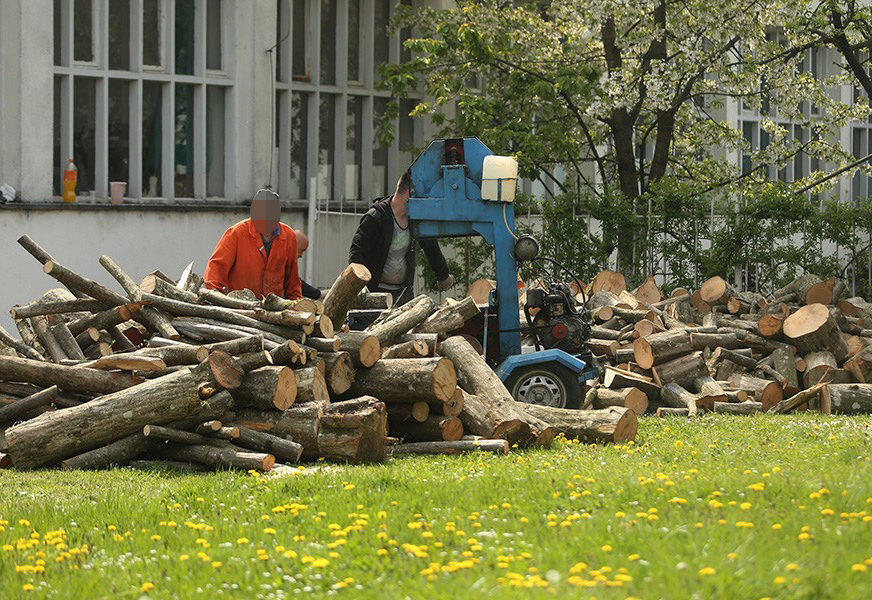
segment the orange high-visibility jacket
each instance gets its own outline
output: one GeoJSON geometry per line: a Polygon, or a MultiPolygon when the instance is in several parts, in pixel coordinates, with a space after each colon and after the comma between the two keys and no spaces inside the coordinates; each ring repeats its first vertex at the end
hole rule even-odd
{"type": "Polygon", "coordinates": [[[301,283],[298,267],[298,252],[296,236],[292,228],[284,224],[279,224],[279,234],[273,239],[269,255],[267,255],[262,238],[247,218],[227,229],[219,241],[209,261],[204,274],[205,285],[212,289],[232,291],[248,288],[259,297],[272,293],[290,299],[302,298],[301,283]]]}

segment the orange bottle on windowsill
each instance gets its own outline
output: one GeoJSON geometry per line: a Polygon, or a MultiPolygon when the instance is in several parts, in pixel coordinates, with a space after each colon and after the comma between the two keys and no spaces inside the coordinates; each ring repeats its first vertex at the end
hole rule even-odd
{"type": "Polygon", "coordinates": [[[63,201],[69,203],[76,202],[77,169],[72,159],[69,159],[67,166],[63,173],[63,201]]]}

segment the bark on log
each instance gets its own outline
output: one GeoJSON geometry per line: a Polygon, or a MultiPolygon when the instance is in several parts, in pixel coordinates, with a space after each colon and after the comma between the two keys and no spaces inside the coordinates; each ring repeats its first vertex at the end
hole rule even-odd
{"type": "Polygon", "coordinates": [[[690,340],[693,350],[699,351],[707,349],[705,348],[715,349],[719,347],[729,349],[741,348],[743,346],[734,333],[690,333],[690,340]]]}
{"type": "Polygon", "coordinates": [[[826,389],[828,385],[824,383],[819,383],[809,388],[799,392],[788,398],[782,400],[776,405],[768,409],[768,412],[781,414],[790,412],[800,406],[808,403],[826,389]]]}
{"type": "Polygon", "coordinates": [[[99,447],[94,449],[66,459],[61,462],[61,467],[65,470],[98,469],[107,467],[111,465],[124,465],[129,461],[147,452],[152,445],[151,441],[140,432],[122,438],[105,446],[99,447]]]}
{"type": "Polygon", "coordinates": [[[58,398],[58,389],[56,385],[20,399],[10,404],[0,405],[0,423],[12,422],[19,419],[35,410],[53,403],[58,398]]]}
{"type": "Polygon", "coordinates": [[[381,356],[381,344],[376,336],[368,332],[354,331],[349,332],[341,332],[335,335],[341,341],[340,349],[349,352],[355,365],[365,367],[373,367],[381,356]]]}
{"type": "Polygon", "coordinates": [[[334,336],[330,338],[307,337],[306,341],[306,345],[320,352],[336,352],[341,349],[348,350],[348,348],[342,348],[342,340],[334,334],[334,336]]]}
{"type": "Polygon", "coordinates": [[[103,306],[99,301],[88,298],[80,299],[60,301],[53,301],[39,300],[22,306],[18,305],[13,306],[9,312],[13,319],[20,319],[29,318],[35,316],[61,314],[73,312],[97,312],[102,310],[103,306]]]}
{"type": "Polygon", "coordinates": [[[698,402],[699,397],[680,385],[673,383],[666,383],[661,390],[661,399],[663,403],[672,408],[680,408],[687,409],[687,416],[695,416],[698,412],[698,402]]]}
{"type": "Polygon", "coordinates": [[[795,345],[800,353],[805,354],[817,351],[826,350],[832,353],[838,361],[843,361],[848,355],[848,348],[834,319],[825,305],[817,303],[804,306],[785,320],[783,330],[785,337],[795,345]]]}
{"type": "Polygon", "coordinates": [[[305,365],[308,359],[308,354],[305,348],[292,340],[289,340],[270,351],[270,353],[273,363],[277,365],[305,365]]]}
{"type": "Polygon", "coordinates": [[[115,355],[105,356],[92,361],[84,362],[77,365],[78,368],[85,368],[103,370],[146,371],[154,371],[166,369],[167,365],[165,361],[157,357],[116,354],[115,355]]]}
{"type": "Polygon", "coordinates": [[[735,351],[720,347],[715,349],[712,355],[716,363],[719,363],[723,361],[728,361],[749,370],[753,370],[757,367],[758,361],[750,357],[735,351]]]}
{"type": "MultiPolygon", "coordinates": [[[[139,320],[161,336],[170,339],[179,339],[180,335],[173,326],[169,317],[160,311],[150,306],[144,306],[137,314],[137,320],[139,320]]],[[[127,293],[130,300],[137,302],[141,300],[142,293],[138,286],[110,257],[104,255],[98,260],[106,271],[110,273],[127,293]]],[[[109,306],[128,303],[120,295],[123,302],[112,302],[109,306]]],[[[98,295],[93,297],[103,301],[98,295]]]]}
{"type": "Polygon", "coordinates": [[[630,409],[618,407],[612,407],[600,410],[582,410],[554,408],[524,404],[523,410],[547,423],[557,431],[569,439],[577,439],[586,443],[607,442],[621,443],[634,440],[638,427],[638,421],[636,413],[630,409]]]}
{"type": "Polygon", "coordinates": [[[390,309],[393,305],[393,296],[389,293],[375,292],[371,292],[364,287],[358,294],[355,300],[353,309],[367,309],[372,310],[379,309],[383,310],[390,309]]]}
{"type": "Polygon", "coordinates": [[[662,407],[658,407],[655,413],[655,417],[661,418],[669,416],[682,416],[686,417],[689,416],[689,410],[686,408],[662,407]]]}
{"type": "Polygon", "coordinates": [[[758,402],[751,401],[739,403],[717,402],[714,403],[714,413],[748,415],[763,412],[762,403],[758,402]]]}
{"type": "MultiPolygon", "coordinates": [[[[593,326],[591,329],[591,338],[595,339],[610,340],[618,340],[620,336],[618,331],[599,326],[593,326]]],[[[639,323],[648,323],[653,326],[653,324],[649,321],[642,321],[639,323]]],[[[647,332],[652,334],[652,331],[647,332]]]]}
{"type": "Polygon", "coordinates": [[[499,378],[469,343],[466,339],[460,336],[453,336],[440,344],[439,351],[454,363],[459,383],[469,395],[464,397],[464,408],[460,417],[467,430],[474,434],[488,437],[508,439],[510,443],[526,444],[531,437],[538,445],[547,445],[556,434],[555,430],[543,421],[522,410],[521,405],[516,403],[499,378]]]}
{"type": "Polygon", "coordinates": [[[387,403],[408,403],[420,401],[434,403],[450,401],[457,388],[458,379],[454,364],[451,359],[435,357],[423,359],[383,359],[369,369],[357,371],[350,393],[354,395],[371,395],[387,403]]]}
{"type": "MultiPolygon", "coordinates": [[[[210,350],[203,346],[197,346],[181,343],[170,346],[155,348],[144,348],[129,354],[131,358],[140,357],[147,357],[158,358],[165,362],[166,366],[189,365],[199,364],[208,357],[210,350]]],[[[124,358],[123,354],[119,357],[124,358]]]]}
{"type": "Polygon", "coordinates": [[[247,451],[232,445],[223,446],[199,445],[181,445],[171,444],[160,449],[158,455],[173,460],[198,463],[212,467],[231,467],[246,470],[254,470],[262,472],[269,472],[275,463],[275,457],[271,454],[247,451]]]}
{"type": "Polygon", "coordinates": [[[587,303],[588,310],[595,320],[599,322],[606,322],[613,318],[613,307],[618,304],[618,300],[615,294],[608,291],[600,291],[591,295],[587,303]]]}
{"type": "MultiPolygon", "coordinates": [[[[391,423],[402,422],[410,422],[421,423],[427,420],[430,416],[430,406],[425,402],[416,402],[409,404],[386,404],[388,416],[391,423]]],[[[433,416],[447,416],[437,412],[433,416]]],[[[452,417],[457,415],[448,415],[452,417]]]]}
{"type": "Polygon", "coordinates": [[[354,381],[356,373],[351,357],[350,353],[344,352],[321,353],[320,356],[325,362],[327,372],[325,377],[328,389],[331,394],[338,395],[345,393],[350,388],[354,381]]]}
{"type": "Polygon", "coordinates": [[[426,333],[447,334],[462,327],[469,320],[482,313],[471,297],[467,297],[462,300],[442,307],[437,310],[422,323],[414,329],[416,333],[426,333]]]}
{"type": "Polygon", "coordinates": [[[588,349],[596,356],[601,356],[613,357],[619,345],[619,342],[612,340],[606,340],[588,339],[585,343],[588,349]]]}
{"type": "Polygon", "coordinates": [[[844,368],[850,370],[858,383],[872,383],[872,349],[867,348],[849,359],[844,364],[844,368]]]}
{"type": "Polygon", "coordinates": [[[306,367],[308,368],[298,369],[294,371],[297,377],[297,394],[296,401],[299,403],[307,403],[312,402],[321,403],[325,403],[330,401],[329,393],[324,375],[317,367],[306,367]]]}
{"type": "Polygon", "coordinates": [[[5,432],[10,454],[17,468],[28,469],[51,464],[141,430],[144,425],[151,423],[160,424],[184,417],[197,410],[200,404],[196,381],[191,373],[184,371],[97,398],[82,405],[45,414],[10,428],[5,432]]]}
{"type": "Polygon", "coordinates": [[[261,306],[259,302],[233,298],[216,290],[201,287],[196,293],[199,300],[204,300],[209,303],[218,306],[248,310],[252,310],[261,306]]]}
{"type": "Polygon", "coordinates": [[[24,319],[15,319],[14,322],[21,336],[21,342],[34,349],[40,356],[40,358],[33,358],[36,360],[46,360],[47,353],[42,345],[37,338],[35,333],[29,322],[24,319]]]}
{"type": "Polygon", "coordinates": [[[450,442],[443,441],[427,442],[405,443],[390,446],[387,451],[388,456],[419,455],[456,455],[478,451],[499,454],[509,454],[509,443],[505,440],[483,439],[481,440],[462,440],[450,442]]]}
{"type": "Polygon", "coordinates": [[[249,408],[238,409],[228,416],[227,420],[232,422],[237,426],[270,433],[281,438],[291,440],[302,445],[305,454],[311,457],[317,457],[318,445],[318,436],[320,429],[320,419],[326,404],[314,403],[296,404],[284,411],[265,411],[249,408]]]}
{"type": "Polygon", "coordinates": [[[263,409],[270,409],[285,410],[293,404],[297,396],[297,378],[293,370],[285,366],[266,366],[246,373],[238,387],[230,392],[238,406],[250,406],[263,409]]]}
{"type": "Polygon", "coordinates": [[[377,321],[367,328],[367,332],[377,337],[382,346],[391,345],[397,337],[410,331],[422,323],[433,313],[434,307],[433,300],[427,296],[421,295],[387,314],[382,321],[377,321]]]}
{"type": "Polygon", "coordinates": [[[418,339],[414,339],[405,342],[399,343],[384,349],[382,352],[382,359],[403,358],[421,358],[429,356],[428,346],[424,340],[418,339]]]}
{"type": "Polygon", "coordinates": [[[272,356],[269,352],[263,351],[244,353],[236,357],[240,368],[246,373],[265,367],[275,367],[272,356]]]}
{"type": "Polygon", "coordinates": [[[708,376],[709,373],[701,352],[693,352],[693,353],[682,356],[657,366],[652,369],[655,382],[659,381],[662,385],[668,383],[675,383],[688,389],[692,389],[698,377],[708,376]]]}
{"type": "Polygon", "coordinates": [[[593,388],[590,392],[590,405],[595,409],[604,409],[613,406],[618,406],[627,408],[633,410],[638,415],[643,414],[647,409],[649,403],[646,394],[637,388],[625,388],[614,390],[610,390],[603,387],[593,388]]]}
{"type": "Polygon", "coordinates": [[[363,264],[351,263],[342,271],[324,297],[324,312],[331,320],[335,327],[340,327],[345,323],[348,311],[354,306],[358,295],[371,279],[371,275],[369,271],[363,264]]]}
{"type": "Polygon", "coordinates": [[[318,454],[328,460],[357,464],[383,461],[386,455],[387,437],[387,416],[385,404],[375,398],[366,396],[355,399],[326,405],[320,420],[320,429],[318,437],[318,454]]]}
{"type": "Polygon", "coordinates": [[[26,358],[39,361],[45,361],[45,358],[35,349],[24,342],[16,340],[0,325],[0,343],[5,344],[26,358]]]}
{"type": "Polygon", "coordinates": [[[68,358],[62,347],[51,330],[46,317],[40,316],[31,318],[31,323],[37,337],[53,361],[57,363],[68,358]]]}
{"type": "Polygon", "coordinates": [[[463,426],[461,420],[456,417],[432,416],[421,422],[404,422],[400,421],[391,423],[391,434],[405,441],[414,442],[443,441],[459,441],[463,434],[463,426]]]}
{"type": "Polygon", "coordinates": [[[643,368],[650,368],[657,364],[688,353],[693,350],[688,332],[681,330],[668,330],[660,333],[653,334],[645,338],[636,339],[634,343],[635,362],[643,368]]]}
{"type": "Polygon", "coordinates": [[[872,414],[872,384],[858,384],[828,384],[823,387],[822,392],[821,405],[830,407],[832,414],[856,415],[861,414],[872,414]]]}
{"type": "Polygon", "coordinates": [[[167,282],[153,274],[145,276],[138,286],[143,293],[158,295],[184,302],[196,304],[200,300],[198,295],[181,289],[175,285],[167,282]]]}
{"type": "Polygon", "coordinates": [[[142,382],[142,378],[126,374],[110,373],[96,370],[62,366],[46,362],[20,358],[0,356],[0,380],[32,383],[40,386],[49,385],[56,385],[62,389],[69,391],[103,394],[114,392],[133,386],[142,382]]]}
{"type": "Polygon", "coordinates": [[[221,342],[206,344],[204,346],[209,352],[217,350],[221,350],[231,355],[235,356],[252,352],[256,352],[264,350],[264,339],[262,335],[254,335],[221,342]]]}
{"type": "Polygon", "coordinates": [[[166,441],[180,444],[195,445],[204,445],[223,446],[227,444],[222,440],[206,436],[193,432],[166,427],[158,425],[145,425],[142,429],[142,435],[149,439],[166,441]]]}
{"type": "Polygon", "coordinates": [[[821,382],[829,384],[843,384],[856,383],[856,382],[852,374],[849,370],[837,368],[826,371],[820,381],[821,382]]]}
{"type": "Polygon", "coordinates": [[[807,353],[804,357],[806,364],[806,369],[803,375],[803,379],[805,387],[809,387],[819,382],[827,371],[838,368],[837,362],[832,353],[825,351],[807,353]]]}
{"type": "Polygon", "coordinates": [[[252,450],[272,454],[281,462],[298,463],[304,449],[302,445],[293,441],[266,432],[253,430],[246,427],[236,426],[236,436],[231,439],[235,445],[252,450]]]}
{"type": "Polygon", "coordinates": [[[780,347],[771,354],[773,369],[784,378],[783,390],[784,396],[791,396],[799,391],[799,381],[795,361],[795,355],[786,347],[780,347]]]}
{"type": "Polygon", "coordinates": [[[768,410],[772,407],[777,405],[783,398],[783,389],[777,382],[746,375],[737,374],[730,378],[730,382],[733,386],[744,390],[753,395],[755,401],[761,402],[764,406],[764,410],[768,410]]]}
{"type": "MultiPolygon", "coordinates": [[[[308,335],[313,332],[315,323],[317,316],[311,312],[300,312],[287,310],[281,311],[267,311],[263,309],[255,309],[250,311],[240,311],[237,313],[270,324],[286,326],[292,328],[301,330],[308,335]]],[[[319,337],[332,337],[332,333],[328,336],[323,336],[319,334],[319,337]]]]}
{"type": "Polygon", "coordinates": [[[411,333],[398,336],[395,341],[395,344],[399,344],[414,340],[419,340],[424,342],[427,346],[428,356],[434,356],[436,353],[436,349],[439,343],[439,338],[438,334],[411,333]]]}
{"type": "Polygon", "coordinates": [[[603,382],[604,386],[609,389],[615,389],[631,387],[635,387],[643,391],[651,402],[655,402],[659,399],[661,386],[653,381],[652,378],[612,367],[606,367],[603,382]]]}

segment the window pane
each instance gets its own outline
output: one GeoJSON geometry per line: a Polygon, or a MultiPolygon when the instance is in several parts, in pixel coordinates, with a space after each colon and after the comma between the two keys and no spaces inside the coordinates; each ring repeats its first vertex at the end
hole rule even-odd
{"type": "Polygon", "coordinates": [[[161,24],[162,20],[161,9],[161,0],[143,0],[143,65],[159,66],[162,64],[161,55],[161,24]]]}
{"type": "Polygon", "coordinates": [[[143,123],[142,168],[143,179],[142,184],[142,197],[158,197],[162,195],[161,186],[162,138],[162,84],[147,81],[142,83],[143,95],[142,101],[143,107],[143,123]]]}
{"type": "Polygon", "coordinates": [[[371,195],[374,197],[386,196],[387,192],[388,147],[378,140],[378,131],[380,127],[382,119],[387,109],[388,99],[384,98],[375,98],[373,112],[373,129],[375,137],[372,158],[372,184],[371,195]]]}
{"type": "Polygon", "coordinates": [[[225,91],[223,87],[215,86],[207,86],[207,120],[206,143],[206,162],[207,196],[224,196],[225,128],[225,91]]]}
{"type": "Polygon", "coordinates": [[[62,39],[61,32],[61,23],[62,19],[61,0],[54,0],[53,7],[53,59],[55,65],[61,65],[61,60],[62,39]]]}
{"type": "Polygon", "coordinates": [[[307,26],[308,22],[307,1],[293,0],[293,32],[292,36],[293,40],[293,76],[298,79],[311,80],[312,75],[309,66],[307,26]]]}
{"type": "Polygon", "coordinates": [[[73,137],[74,161],[78,170],[77,193],[94,190],[95,160],[95,144],[96,80],[88,78],[76,77],[74,81],[74,110],[73,137]]]}
{"type": "Polygon", "coordinates": [[[379,83],[382,79],[378,69],[379,65],[389,62],[389,42],[388,27],[390,16],[391,0],[375,0],[374,29],[374,80],[379,83]]]}
{"type": "Polygon", "coordinates": [[[348,5],[348,38],[347,77],[349,81],[358,81],[361,79],[360,72],[360,3],[352,0],[348,5]]]}
{"type": "Polygon", "coordinates": [[[400,171],[404,171],[410,166],[412,161],[415,157],[415,148],[414,123],[413,118],[408,115],[416,107],[417,102],[413,100],[404,100],[400,102],[399,113],[399,129],[398,133],[399,149],[399,167],[400,171]]]}
{"type": "Polygon", "coordinates": [[[74,7],[74,60],[91,62],[94,60],[93,45],[93,13],[91,0],[75,0],[74,7]]]}
{"type": "Polygon", "coordinates": [[[194,74],[194,33],[195,29],[194,8],[194,0],[176,0],[175,17],[175,72],[179,74],[194,74]]]}
{"type": "Polygon", "coordinates": [[[175,84],[175,91],[175,170],[175,197],[194,197],[193,177],[195,164],[194,159],[194,86],[187,84],[175,84]]]}
{"type": "Polygon", "coordinates": [[[362,99],[357,96],[349,96],[347,103],[347,122],[345,164],[345,199],[360,199],[361,142],[362,110],[362,99]]]}
{"type": "Polygon", "coordinates": [[[220,70],[222,67],[222,27],[221,0],[209,0],[207,6],[207,42],[206,69],[220,70]]]}
{"type": "Polygon", "coordinates": [[[130,40],[130,0],[110,0],[109,5],[109,69],[129,70],[130,40]]]}
{"type": "Polygon", "coordinates": [[[320,82],[323,84],[335,84],[336,57],[336,40],[337,4],[336,0],[321,0],[321,40],[320,47],[321,51],[320,82]]]}
{"type": "Polygon", "coordinates": [[[282,76],[282,66],[287,58],[286,54],[288,45],[287,40],[282,41],[287,26],[286,21],[289,17],[287,14],[288,0],[277,0],[276,5],[276,41],[277,45],[274,52],[275,74],[276,81],[283,81],[282,76]]]}
{"type": "Polygon", "coordinates": [[[307,195],[307,157],[308,129],[308,96],[295,92],[291,96],[291,160],[291,181],[290,194],[292,199],[304,199],[307,195]]]}
{"type": "Polygon", "coordinates": [[[61,157],[61,77],[55,77],[53,89],[53,152],[52,173],[53,193],[56,197],[61,195],[61,190],[62,172],[65,167],[67,157],[61,157]]]}
{"type": "Polygon", "coordinates": [[[109,181],[120,181],[127,182],[129,177],[129,145],[130,131],[129,122],[130,110],[129,95],[130,85],[127,81],[118,79],[110,79],[108,93],[108,169],[109,181]]]}
{"type": "Polygon", "coordinates": [[[319,145],[318,168],[318,199],[330,199],[333,195],[333,175],[334,153],[335,148],[333,123],[335,122],[334,110],[335,100],[334,95],[322,94],[320,99],[319,116],[319,145]]]}

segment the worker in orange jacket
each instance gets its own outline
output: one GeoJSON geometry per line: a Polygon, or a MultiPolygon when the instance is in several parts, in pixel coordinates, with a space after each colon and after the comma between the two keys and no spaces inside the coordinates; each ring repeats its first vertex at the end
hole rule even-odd
{"type": "Polygon", "coordinates": [[[298,251],[296,234],[292,228],[279,222],[280,206],[278,195],[270,190],[260,189],[252,200],[250,218],[237,223],[225,231],[210,258],[204,274],[205,285],[209,288],[225,292],[248,289],[259,297],[272,293],[288,299],[302,298],[301,283],[298,266],[298,251]]]}

